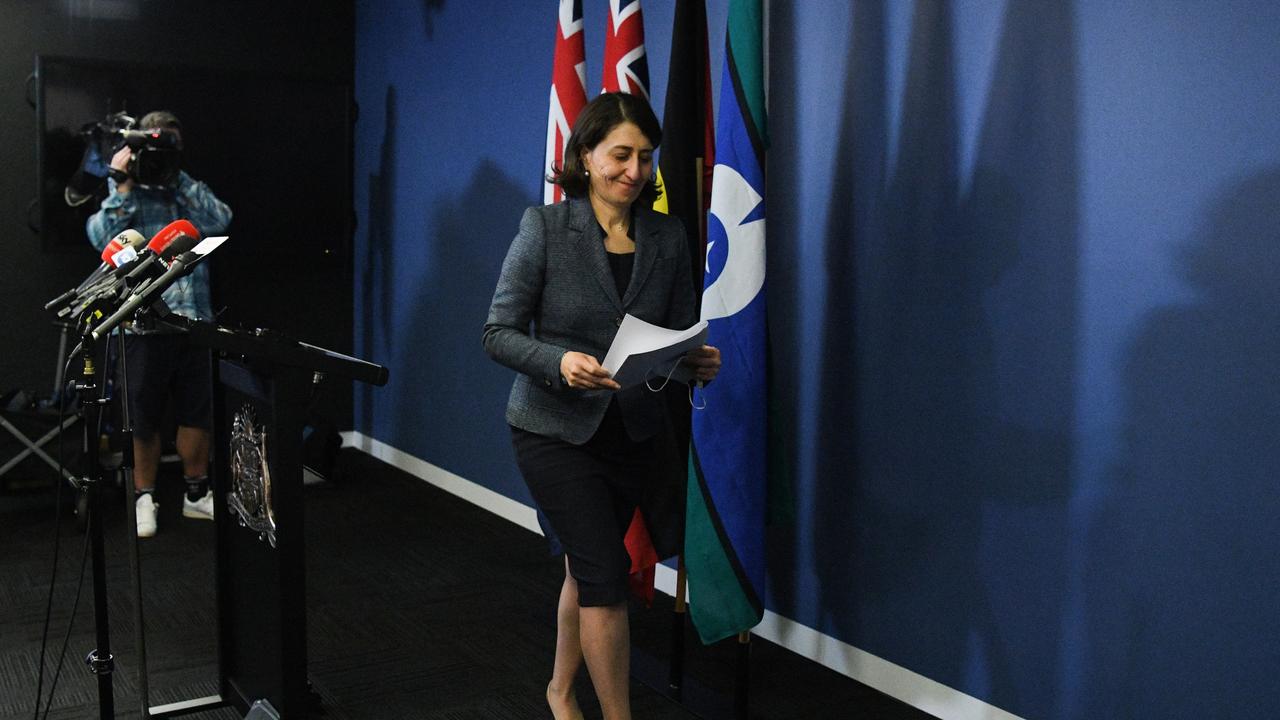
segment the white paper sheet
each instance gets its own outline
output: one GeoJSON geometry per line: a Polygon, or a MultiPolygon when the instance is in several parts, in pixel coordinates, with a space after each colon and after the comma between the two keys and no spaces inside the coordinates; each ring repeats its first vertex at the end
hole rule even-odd
{"type": "Polygon", "coordinates": [[[678,363],[687,352],[704,344],[708,326],[706,321],[700,321],[686,330],[673,330],[648,323],[628,313],[624,318],[602,364],[624,389],[652,379],[659,385],[670,375],[672,380],[685,382],[692,378],[693,369],[678,363]]]}

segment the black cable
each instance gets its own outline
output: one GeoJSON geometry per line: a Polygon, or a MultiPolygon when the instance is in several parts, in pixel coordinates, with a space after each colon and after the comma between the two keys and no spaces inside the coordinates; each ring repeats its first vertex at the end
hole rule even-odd
{"type": "Polygon", "coordinates": [[[90,527],[95,520],[94,516],[91,511],[86,526],[85,540],[79,576],[70,616],[52,681],[51,681],[48,700],[42,720],[48,719],[62,667],[64,663],[76,616],[83,587],[90,545],[90,527]]]}
{"type": "MultiPolygon", "coordinates": [[[[66,402],[64,397],[59,397],[58,428],[58,465],[55,476],[55,506],[53,555],[51,577],[41,638],[41,646],[38,664],[38,673],[35,704],[33,720],[38,720],[43,689],[44,669],[47,644],[60,550],[60,537],[62,506],[63,468],[62,460],[64,455],[63,434],[63,423],[65,419],[66,402]]],[[[65,378],[73,360],[69,359],[63,369],[63,377],[65,378]]],[[[66,382],[61,391],[65,393],[66,382]]]]}
{"type": "MultiPolygon", "coordinates": [[[[65,452],[63,427],[67,402],[65,395],[67,382],[62,389],[64,395],[58,398],[58,464],[55,477],[55,504],[53,557],[50,583],[42,631],[40,652],[38,662],[38,675],[33,720],[40,720],[40,706],[43,695],[43,686],[46,652],[60,552],[60,538],[64,473],[63,457],[65,452]]],[[[85,564],[89,546],[89,523],[86,522],[84,548],[79,579],[77,585],[75,600],[57,667],[49,692],[49,702],[44,713],[47,718],[63,663],[83,584],[85,564]]],[[[63,369],[63,379],[67,378],[70,368],[76,357],[74,352],[68,359],[63,369]]]]}

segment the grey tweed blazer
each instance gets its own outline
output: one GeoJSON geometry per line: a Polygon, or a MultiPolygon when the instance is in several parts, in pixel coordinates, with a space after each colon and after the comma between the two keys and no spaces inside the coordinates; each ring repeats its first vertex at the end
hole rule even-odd
{"type": "Polygon", "coordinates": [[[573,389],[561,383],[559,362],[566,351],[579,351],[603,360],[625,312],[660,326],[683,329],[697,321],[686,234],[679,219],[635,205],[632,226],[636,249],[633,273],[624,298],[618,296],[604,246],[604,235],[586,198],[527,209],[506,257],[483,331],[483,347],[494,360],[519,372],[509,396],[505,419],[513,426],[577,444],[585,443],[597,430],[612,396],[616,394],[628,434],[637,441],[651,436],[663,427],[665,416],[663,398],[642,385],[622,391],[573,389]]]}

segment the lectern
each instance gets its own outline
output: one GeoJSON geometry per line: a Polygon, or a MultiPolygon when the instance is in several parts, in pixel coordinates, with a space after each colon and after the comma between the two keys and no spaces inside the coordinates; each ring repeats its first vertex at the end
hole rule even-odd
{"type": "Polygon", "coordinates": [[[267,330],[231,330],[208,323],[188,322],[183,324],[193,342],[217,350],[214,387],[214,489],[220,505],[216,512],[216,574],[220,691],[222,701],[246,713],[256,702],[265,701],[285,720],[307,717],[311,700],[307,682],[304,512],[303,507],[303,435],[311,393],[320,376],[336,376],[384,386],[389,372],[382,366],[289,339],[267,330]]]}

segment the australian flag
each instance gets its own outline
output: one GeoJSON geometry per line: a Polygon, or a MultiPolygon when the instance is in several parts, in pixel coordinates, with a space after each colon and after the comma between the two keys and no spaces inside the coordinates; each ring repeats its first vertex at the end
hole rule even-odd
{"type": "Polygon", "coordinates": [[[610,10],[605,45],[602,88],[604,92],[623,92],[640,96],[649,101],[649,78],[644,45],[644,31],[640,0],[610,0],[610,10]]]}
{"type": "Polygon", "coordinates": [[[545,180],[553,173],[553,168],[563,167],[563,155],[573,124],[586,103],[585,52],[582,6],[581,0],[560,0],[559,4],[547,127],[546,150],[543,174],[544,182],[544,203],[551,204],[563,200],[562,188],[545,180]]]}

